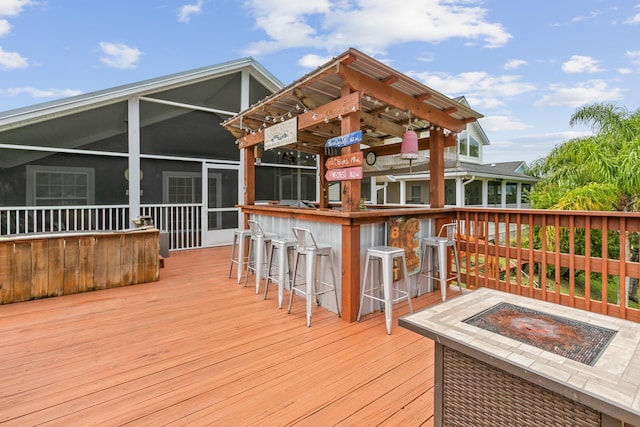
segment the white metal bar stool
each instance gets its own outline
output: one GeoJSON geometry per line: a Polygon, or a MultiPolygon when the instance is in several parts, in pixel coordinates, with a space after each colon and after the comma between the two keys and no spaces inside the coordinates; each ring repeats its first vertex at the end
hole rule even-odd
{"type": "Polygon", "coordinates": [[[393,319],[392,312],[392,305],[406,299],[411,313],[413,312],[411,301],[410,281],[406,264],[405,249],[388,246],[376,246],[368,249],[365,261],[365,267],[362,286],[360,304],[357,320],[359,322],[361,315],[365,297],[377,301],[384,305],[385,321],[388,334],[391,334],[392,324],[393,319]],[[402,265],[402,269],[404,289],[398,287],[394,287],[393,264],[395,258],[399,258],[402,265]],[[371,263],[378,262],[380,283],[374,283],[373,271],[369,269],[371,263]],[[368,281],[368,273],[372,274],[368,281]],[[374,295],[376,292],[380,295],[381,291],[381,296],[374,295]]]}
{"type": "Polygon", "coordinates": [[[292,277],[293,253],[298,241],[291,238],[275,238],[271,240],[271,248],[269,254],[269,259],[267,269],[267,277],[265,287],[264,298],[266,301],[268,291],[269,283],[274,282],[278,284],[278,308],[282,308],[285,284],[289,289],[292,277]],[[276,262],[274,266],[274,259],[276,262]]]}
{"type": "Polygon", "coordinates": [[[340,310],[336,287],[337,283],[331,245],[326,245],[318,244],[312,234],[308,229],[294,227],[293,231],[297,241],[293,275],[288,310],[289,314],[291,311],[293,295],[296,291],[306,297],[306,306],[307,326],[311,326],[312,308],[312,302],[315,298],[317,305],[320,305],[319,296],[326,293],[333,292],[335,297],[336,307],[338,315],[340,316],[340,310]],[[322,281],[322,259],[326,259],[329,263],[333,283],[331,284],[322,281]],[[297,275],[301,257],[305,257],[305,274],[303,282],[297,284],[297,275]],[[324,290],[320,289],[324,286],[324,290]]]}
{"type": "Polygon", "coordinates": [[[256,277],[256,294],[259,293],[260,282],[264,273],[264,269],[266,265],[268,250],[272,239],[277,237],[275,233],[265,233],[258,222],[254,220],[249,220],[248,222],[251,232],[251,236],[249,242],[248,255],[247,270],[245,278],[245,286],[247,285],[249,273],[253,271],[256,277]]]}
{"type": "MultiPolygon", "coordinates": [[[[423,239],[425,246],[423,257],[422,267],[427,269],[426,275],[428,284],[432,284],[434,280],[439,282],[441,291],[442,301],[446,301],[446,292],[449,281],[456,280],[462,294],[461,278],[460,273],[459,261],[455,236],[457,225],[456,223],[449,223],[442,226],[437,236],[427,237],[423,239]],[[450,247],[453,251],[456,273],[454,277],[448,277],[447,252],[450,247]],[[439,277],[435,276],[434,273],[436,267],[439,273],[439,277]],[[433,261],[434,256],[437,260],[437,263],[433,261]]],[[[424,271],[421,271],[420,275],[425,275],[424,271]]]]}
{"type": "Polygon", "coordinates": [[[245,243],[252,233],[249,229],[236,229],[234,234],[231,252],[231,259],[229,273],[229,278],[231,278],[234,262],[237,266],[237,283],[240,284],[242,276],[244,262],[245,264],[248,258],[245,254],[245,243]]]}

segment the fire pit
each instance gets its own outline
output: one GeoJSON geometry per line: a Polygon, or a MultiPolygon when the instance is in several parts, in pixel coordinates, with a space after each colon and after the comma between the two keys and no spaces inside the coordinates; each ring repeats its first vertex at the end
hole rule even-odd
{"type": "Polygon", "coordinates": [[[468,324],[493,332],[585,364],[593,365],[615,335],[615,330],[597,326],[574,320],[552,315],[535,310],[502,302],[463,321],[468,324]]]}
{"type": "Polygon", "coordinates": [[[560,425],[583,426],[620,426],[621,422],[640,427],[640,388],[637,374],[640,370],[640,324],[598,314],[498,291],[482,288],[422,311],[400,318],[399,325],[435,340],[434,426],[555,426],[560,425]]]}

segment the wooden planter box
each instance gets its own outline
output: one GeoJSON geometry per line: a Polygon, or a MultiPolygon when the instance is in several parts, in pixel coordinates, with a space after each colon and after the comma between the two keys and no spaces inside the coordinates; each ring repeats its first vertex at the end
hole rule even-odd
{"type": "Polygon", "coordinates": [[[120,231],[34,234],[0,238],[0,304],[16,302],[150,282],[159,280],[159,230],[151,227],[120,231]]]}

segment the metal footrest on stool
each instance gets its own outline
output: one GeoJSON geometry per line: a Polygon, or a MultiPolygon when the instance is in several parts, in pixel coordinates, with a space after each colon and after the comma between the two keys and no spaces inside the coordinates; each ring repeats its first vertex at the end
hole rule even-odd
{"type": "Polygon", "coordinates": [[[243,270],[243,265],[247,263],[248,258],[245,254],[245,242],[251,236],[251,231],[247,229],[239,229],[234,231],[231,253],[231,259],[229,273],[228,277],[231,278],[233,266],[235,263],[237,267],[237,283],[240,284],[243,270]]]}
{"type": "Polygon", "coordinates": [[[411,313],[412,309],[411,299],[410,282],[406,265],[405,249],[401,248],[386,246],[377,246],[368,249],[365,261],[365,267],[362,286],[360,304],[357,318],[358,322],[360,319],[365,298],[380,302],[384,307],[385,317],[385,321],[388,334],[391,334],[392,322],[393,318],[392,313],[392,305],[406,299],[411,313]],[[401,258],[404,289],[392,286],[394,282],[393,269],[393,262],[395,258],[401,258]],[[373,278],[373,272],[369,268],[372,262],[378,262],[380,283],[375,284],[373,278]]]}
{"type": "Polygon", "coordinates": [[[337,293],[337,282],[334,263],[331,246],[318,244],[310,231],[306,229],[293,227],[293,231],[297,241],[294,268],[288,310],[290,314],[292,305],[294,293],[298,293],[304,296],[306,300],[306,307],[307,327],[311,326],[312,304],[314,299],[317,305],[320,305],[319,295],[332,292],[335,296],[335,300],[337,313],[340,317],[340,308],[337,293]],[[325,282],[321,280],[322,272],[322,260],[324,259],[329,262],[333,283],[325,282]],[[301,258],[305,259],[305,274],[302,278],[302,282],[298,282],[298,270],[301,258]]]}
{"type": "Polygon", "coordinates": [[[296,239],[282,238],[276,238],[271,240],[271,246],[267,268],[267,277],[265,286],[264,299],[267,299],[268,289],[270,282],[274,282],[278,284],[278,308],[282,308],[282,305],[285,287],[290,288],[292,279],[293,253],[297,243],[296,239]]]}
{"type": "Polygon", "coordinates": [[[457,249],[457,243],[455,239],[457,223],[449,223],[442,226],[437,236],[427,237],[423,239],[425,246],[423,254],[422,267],[420,275],[427,277],[427,283],[432,284],[435,280],[440,286],[442,301],[446,301],[446,292],[449,282],[455,280],[457,281],[461,294],[462,291],[459,260],[457,249]],[[455,276],[448,277],[448,271],[447,254],[450,247],[453,252],[453,259],[455,263],[455,276]],[[433,274],[437,268],[438,276],[433,274]],[[446,232],[446,236],[442,235],[446,232]],[[424,270],[426,266],[426,273],[424,270]]]}

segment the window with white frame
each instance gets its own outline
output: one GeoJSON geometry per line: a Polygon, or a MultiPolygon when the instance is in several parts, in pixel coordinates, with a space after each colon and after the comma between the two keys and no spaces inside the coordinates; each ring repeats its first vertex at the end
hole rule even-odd
{"type": "Polygon", "coordinates": [[[26,169],[26,180],[27,184],[26,195],[28,204],[34,206],[77,206],[94,204],[95,192],[94,168],[46,166],[28,165],[26,169]]]}
{"type": "Polygon", "coordinates": [[[480,143],[472,135],[465,131],[462,131],[458,136],[458,141],[459,153],[461,156],[470,157],[477,159],[480,157],[480,143]]]}
{"type": "Polygon", "coordinates": [[[163,174],[163,202],[172,204],[177,203],[200,203],[202,199],[202,183],[201,174],[196,172],[179,172],[165,171],[163,174]]]}

